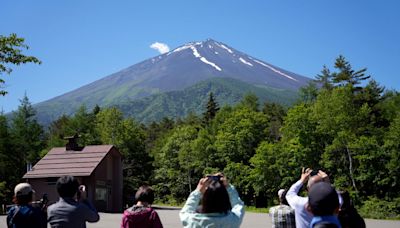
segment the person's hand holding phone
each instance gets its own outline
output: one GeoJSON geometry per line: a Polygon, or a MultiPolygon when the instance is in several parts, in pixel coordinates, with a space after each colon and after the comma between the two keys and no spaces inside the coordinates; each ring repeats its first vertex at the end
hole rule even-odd
{"type": "Polygon", "coordinates": [[[211,181],[208,177],[205,177],[200,179],[196,189],[200,191],[203,195],[208,186],[211,181]]]}
{"type": "Polygon", "coordinates": [[[77,200],[80,201],[85,200],[87,197],[86,187],[85,185],[81,185],[78,187],[77,200]]]}
{"type": "Polygon", "coordinates": [[[300,180],[304,183],[306,183],[308,180],[313,170],[310,168],[305,169],[303,166],[302,171],[302,172],[300,180]]]}

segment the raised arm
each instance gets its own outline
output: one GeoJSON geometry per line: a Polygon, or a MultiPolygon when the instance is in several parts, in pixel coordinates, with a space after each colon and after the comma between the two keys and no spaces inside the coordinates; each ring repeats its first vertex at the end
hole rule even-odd
{"type": "Polygon", "coordinates": [[[192,192],[190,194],[184,206],[181,210],[179,215],[181,221],[184,226],[187,224],[190,219],[191,216],[195,213],[200,201],[202,194],[205,190],[207,185],[207,178],[201,178],[199,182],[197,188],[192,192]]]}
{"type": "Polygon", "coordinates": [[[240,224],[242,221],[245,213],[244,204],[239,195],[237,191],[234,187],[233,185],[229,185],[227,189],[229,196],[232,208],[231,210],[234,215],[238,218],[238,223],[240,224]]]}
{"type": "Polygon", "coordinates": [[[306,168],[302,168],[302,173],[300,179],[291,186],[288,191],[286,195],[286,199],[291,207],[294,208],[299,204],[301,204],[303,200],[304,202],[304,197],[297,196],[301,188],[305,182],[307,182],[308,179],[312,171],[310,168],[304,169],[306,168]]]}

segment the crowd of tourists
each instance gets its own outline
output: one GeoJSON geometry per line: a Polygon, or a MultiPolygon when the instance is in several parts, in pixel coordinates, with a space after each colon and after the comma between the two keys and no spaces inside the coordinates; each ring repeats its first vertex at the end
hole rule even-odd
{"type": "MultiPolygon", "coordinates": [[[[302,228],[313,227],[361,227],[365,227],[364,221],[352,205],[349,194],[345,192],[338,193],[332,186],[326,173],[322,171],[314,172],[310,169],[303,169],[300,179],[287,190],[281,188],[278,192],[280,205],[270,208],[270,213],[272,220],[272,227],[298,227],[302,228]],[[307,197],[299,195],[300,190],[307,183],[307,197]]],[[[48,207],[45,201],[36,206],[32,206],[34,191],[29,183],[19,183],[14,190],[14,206],[9,209],[7,216],[7,228],[23,228],[27,227],[38,228],[43,228],[48,226],[56,228],[77,228],[86,227],[86,221],[91,223],[99,221],[100,217],[92,203],[86,198],[87,194],[84,185],[80,185],[76,178],[69,176],[62,176],[57,181],[56,186],[59,196],[59,200],[48,207]]],[[[221,228],[240,227],[245,213],[244,204],[235,188],[221,172],[200,179],[196,189],[189,196],[179,215],[183,227],[214,227],[221,228]]],[[[144,185],[139,188],[135,195],[135,204],[123,212],[120,228],[140,227],[147,228],[163,228],[162,222],[157,213],[151,206],[154,200],[154,191],[150,186],[144,185]]]]}

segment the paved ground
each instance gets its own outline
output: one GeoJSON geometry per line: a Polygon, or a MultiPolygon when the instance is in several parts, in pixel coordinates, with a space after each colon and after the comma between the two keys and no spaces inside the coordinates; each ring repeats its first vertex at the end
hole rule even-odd
{"type": "MultiPolygon", "coordinates": [[[[271,221],[268,215],[264,213],[254,213],[246,212],[245,216],[241,227],[246,228],[260,228],[271,227],[271,221]]],[[[178,214],[180,209],[169,208],[167,209],[156,209],[165,228],[176,228],[181,227],[178,214]]],[[[106,228],[119,227],[122,214],[99,213],[101,218],[99,222],[92,224],[88,223],[88,228],[106,228]]],[[[396,228],[400,227],[400,221],[380,220],[376,220],[366,219],[367,227],[370,228],[396,228]]],[[[6,216],[0,216],[0,228],[6,227],[6,216]]]]}

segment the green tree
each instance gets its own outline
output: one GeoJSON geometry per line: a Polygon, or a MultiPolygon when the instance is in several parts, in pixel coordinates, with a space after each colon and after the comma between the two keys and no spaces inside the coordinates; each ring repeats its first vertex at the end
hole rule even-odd
{"type": "Polygon", "coordinates": [[[267,117],[269,121],[268,125],[268,131],[267,136],[270,141],[277,141],[281,138],[281,134],[280,129],[282,126],[284,117],[286,116],[286,111],[282,105],[275,103],[271,103],[265,102],[262,111],[267,117]]]}
{"type": "Polygon", "coordinates": [[[194,189],[200,175],[196,176],[195,181],[192,181],[194,172],[202,173],[198,170],[196,170],[196,160],[192,148],[192,143],[197,137],[198,131],[195,126],[184,125],[186,126],[179,126],[172,131],[169,135],[165,137],[159,145],[153,152],[156,167],[155,174],[155,178],[159,184],[156,187],[161,194],[167,196],[164,200],[181,202],[186,198],[190,191],[194,189]]]}
{"type": "MultiPolygon", "coordinates": [[[[400,112],[398,110],[397,115],[391,123],[389,130],[385,136],[384,148],[385,154],[388,154],[389,158],[389,162],[385,166],[388,171],[382,183],[388,184],[387,194],[390,198],[399,197],[400,187],[400,112]]],[[[381,169],[382,171],[382,166],[381,169]]]]}
{"type": "Polygon", "coordinates": [[[299,92],[300,102],[302,102],[308,104],[314,103],[318,95],[318,88],[315,82],[311,81],[310,81],[308,85],[300,88],[299,92]]]}
{"type": "Polygon", "coordinates": [[[318,74],[315,81],[320,84],[321,84],[323,89],[331,90],[333,88],[332,77],[331,73],[329,69],[325,64],[323,67],[323,71],[322,69],[321,74],[318,74]]]}
{"type": "Polygon", "coordinates": [[[12,189],[12,180],[10,180],[10,176],[12,173],[14,164],[12,164],[13,149],[11,143],[11,137],[9,132],[9,128],[7,122],[7,118],[0,112],[0,203],[2,204],[9,203],[9,199],[11,199],[11,193],[10,189],[12,189]]]}
{"type": "Polygon", "coordinates": [[[42,158],[51,148],[56,147],[61,147],[65,146],[66,142],[63,137],[75,135],[73,134],[76,133],[72,131],[69,126],[70,126],[70,119],[67,115],[62,115],[56,120],[52,122],[48,128],[47,139],[47,148],[42,151],[41,156],[42,158]]]}
{"type": "Polygon", "coordinates": [[[224,166],[231,162],[242,162],[245,164],[249,164],[249,160],[254,154],[257,147],[261,140],[265,138],[267,125],[267,121],[266,117],[263,113],[252,110],[247,107],[238,108],[227,117],[224,122],[219,125],[216,135],[215,145],[218,153],[224,160],[224,166]]]}
{"type": "Polygon", "coordinates": [[[263,200],[261,201],[256,201],[256,206],[262,206],[273,205],[276,198],[277,189],[284,188],[288,188],[292,183],[294,175],[292,170],[296,170],[300,164],[297,163],[295,155],[301,153],[300,147],[299,145],[288,147],[284,147],[282,143],[273,143],[263,141],[256,150],[256,154],[251,159],[251,164],[253,168],[250,175],[251,184],[255,191],[256,196],[263,200]]]}
{"type": "Polygon", "coordinates": [[[80,138],[79,139],[80,144],[84,145],[88,145],[99,144],[100,140],[95,129],[96,127],[96,116],[99,111],[100,110],[95,107],[92,112],[88,112],[86,106],[82,105],[76,112],[72,118],[70,118],[68,126],[67,136],[71,136],[75,134],[78,134],[80,138]]]}
{"type": "Polygon", "coordinates": [[[339,72],[336,72],[332,73],[331,78],[332,76],[332,82],[340,86],[350,85],[357,90],[361,88],[362,87],[355,87],[358,85],[363,81],[370,78],[370,76],[369,75],[365,75],[365,73],[367,69],[365,68],[356,71],[352,69],[352,67],[350,63],[346,60],[344,56],[340,55],[336,60],[334,66],[338,71],[339,72]]]}
{"type": "MultiPolygon", "coordinates": [[[[29,49],[28,45],[24,44],[24,39],[18,37],[14,33],[7,36],[0,35],[0,89],[4,87],[1,85],[5,83],[5,80],[3,78],[3,74],[9,74],[13,71],[10,65],[18,65],[28,63],[36,63],[40,64],[42,62],[35,57],[31,56],[27,56],[22,53],[23,49],[29,49]]],[[[0,90],[0,95],[6,95],[8,91],[0,90]]]]}
{"type": "Polygon", "coordinates": [[[40,153],[44,147],[44,132],[42,128],[38,123],[35,117],[36,113],[31,104],[26,94],[21,101],[17,111],[13,113],[11,124],[10,133],[12,140],[14,151],[12,164],[16,165],[15,166],[14,171],[14,175],[15,180],[20,180],[26,171],[25,168],[27,164],[35,164],[40,158],[40,153]]]}
{"type": "Polygon", "coordinates": [[[258,97],[254,94],[252,93],[248,93],[247,95],[246,93],[242,100],[238,103],[237,107],[239,108],[246,107],[251,110],[254,111],[259,111],[259,101],[258,97]]]}
{"type": "Polygon", "coordinates": [[[124,194],[124,201],[127,202],[132,193],[141,185],[150,182],[149,178],[152,174],[153,169],[152,166],[152,160],[145,147],[145,139],[146,137],[144,129],[132,118],[124,119],[120,110],[114,107],[101,110],[96,116],[96,131],[99,136],[99,138],[103,144],[111,144],[117,147],[123,156],[123,168],[124,184],[123,188],[124,194]]]}
{"type": "Polygon", "coordinates": [[[206,110],[203,114],[203,122],[207,125],[216,115],[219,109],[218,104],[215,100],[214,96],[212,92],[209,93],[209,98],[207,103],[206,110]]]}

